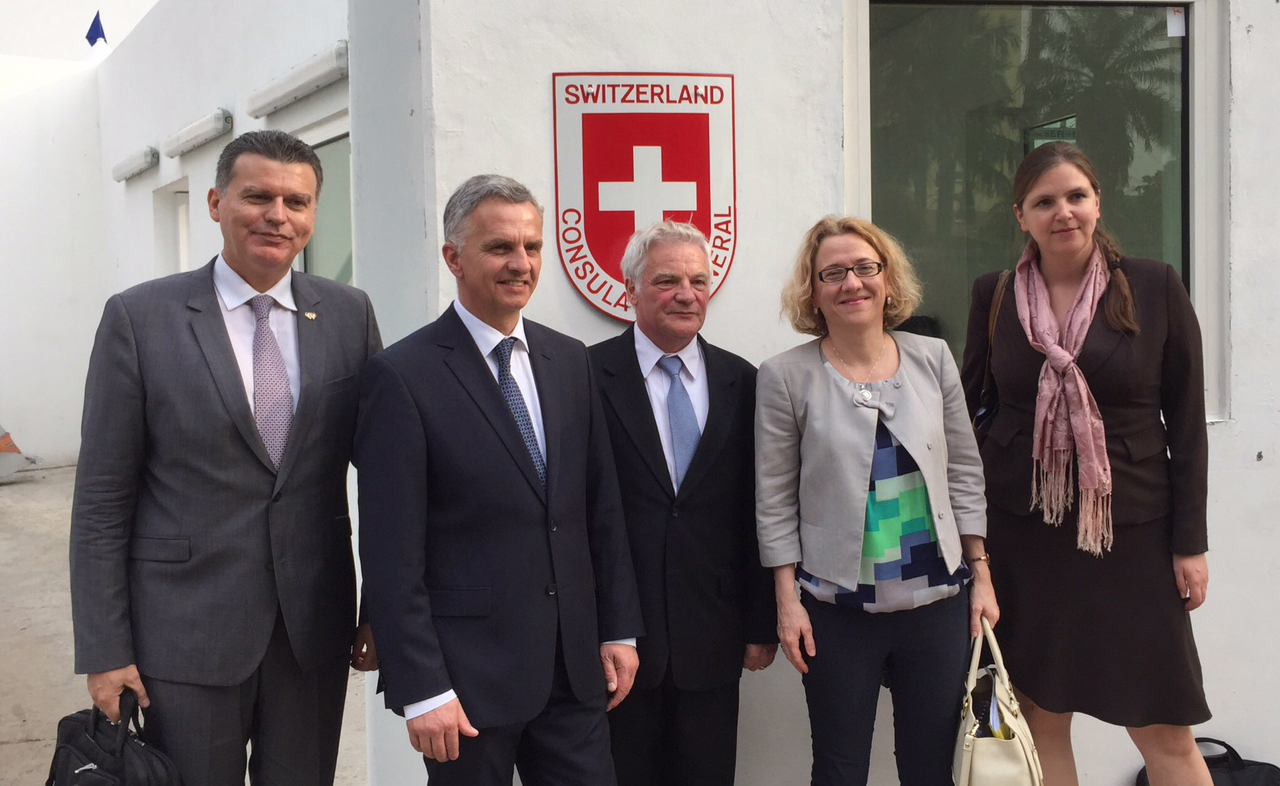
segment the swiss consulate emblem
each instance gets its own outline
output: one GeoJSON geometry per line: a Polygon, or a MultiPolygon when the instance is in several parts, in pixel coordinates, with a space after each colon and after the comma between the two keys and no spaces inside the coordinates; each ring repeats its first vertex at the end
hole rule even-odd
{"type": "Polygon", "coordinates": [[[628,239],[635,230],[665,219],[691,222],[707,236],[711,247],[712,296],[724,282],[732,263],[736,241],[736,167],[733,75],[642,73],[559,73],[553,75],[556,184],[556,240],[562,264],[573,286],[595,307],[619,320],[633,320],[619,266],[628,239]]]}

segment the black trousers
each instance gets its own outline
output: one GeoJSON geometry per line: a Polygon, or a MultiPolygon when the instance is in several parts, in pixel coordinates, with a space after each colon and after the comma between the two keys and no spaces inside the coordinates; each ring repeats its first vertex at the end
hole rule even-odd
{"type": "MultiPolygon", "coordinates": [[[[597,700],[582,702],[575,697],[570,684],[560,648],[557,643],[556,668],[549,700],[540,714],[529,722],[480,729],[477,737],[459,736],[459,759],[443,763],[424,757],[429,783],[433,786],[510,786],[516,769],[524,786],[616,786],[615,773],[610,753],[609,728],[605,710],[606,700],[603,691],[597,700]]],[[[465,697],[460,697],[465,711],[465,697]]]]}
{"type": "Polygon", "coordinates": [[[331,786],[334,779],[350,660],[344,656],[310,672],[303,672],[295,660],[282,619],[278,619],[261,665],[243,684],[224,687],[169,682],[145,675],[141,675],[151,703],[144,719],[148,740],[172,759],[182,775],[184,786],[244,786],[246,766],[253,786],[331,786]],[[251,745],[252,755],[246,753],[246,746],[251,745]]]}
{"type": "Polygon", "coordinates": [[[669,666],[662,682],[653,689],[633,689],[624,701],[609,713],[610,733],[619,786],[730,786],[734,783],[739,705],[739,682],[705,691],[687,691],[676,688],[669,666]]]}
{"type": "Polygon", "coordinates": [[[895,752],[899,781],[904,786],[950,786],[952,757],[968,660],[968,587],[954,597],[912,610],[873,614],[858,609],[817,601],[802,591],[802,602],[809,613],[817,656],[805,658],[810,671],[803,679],[810,718],[813,748],[812,786],[863,786],[867,783],[873,731],[882,676],[888,675],[894,714],[895,752]]]}

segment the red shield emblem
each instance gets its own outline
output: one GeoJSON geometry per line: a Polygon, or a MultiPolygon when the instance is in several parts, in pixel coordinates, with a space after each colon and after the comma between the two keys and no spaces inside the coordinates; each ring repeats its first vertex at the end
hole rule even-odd
{"type": "Polygon", "coordinates": [[[564,269],[579,292],[597,308],[621,320],[633,320],[619,266],[628,239],[634,231],[666,218],[694,223],[711,242],[712,296],[723,282],[732,263],[736,237],[736,185],[732,75],[555,73],[556,240],[564,269]]]}

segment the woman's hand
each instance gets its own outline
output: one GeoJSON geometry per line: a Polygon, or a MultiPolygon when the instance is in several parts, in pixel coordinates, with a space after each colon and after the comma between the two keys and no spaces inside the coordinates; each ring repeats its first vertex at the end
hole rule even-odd
{"type": "Polygon", "coordinates": [[[816,656],[816,651],[810,619],[799,599],[795,585],[795,570],[793,565],[775,567],[775,593],[777,601],[778,635],[780,645],[787,660],[802,674],[806,674],[808,670],[801,651],[802,646],[809,657],[816,656]]]}
{"type": "Polygon", "coordinates": [[[991,580],[990,569],[986,562],[975,562],[971,567],[973,578],[970,589],[970,631],[971,637],[975,638],[982,634],[980,620],[984,616],[994,630],[1000,616],[1000,612],[991,580]]]}
{"type": "Polygon", "coordinates": [[[984,537],[974,535],[962,535],[961,540],[965,560],[973,577],[970,588],[970,629],[971,637],[975,638],[981,635],[980,618],[985,617],[994,630],[1000,616],[1000,612],[991,580],[991,572],[990,559],[986,550],[984,537]]]}
{"type": "Polygon", "coordinates": [[[1203,604],[1206,598],[1208,578],[1207,558],[1205,553],[1191,555],[1173,555],[1173,567],[1179,595],[1183,598],[1188,611],[1194,610],[1203,604]]]}

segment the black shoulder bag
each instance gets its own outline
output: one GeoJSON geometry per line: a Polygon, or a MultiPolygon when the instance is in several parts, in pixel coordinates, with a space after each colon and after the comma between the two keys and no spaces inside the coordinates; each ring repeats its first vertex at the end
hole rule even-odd
{"type": "Polygon", "coordinates": [[[174,764],[165,754],[147,744],[140,720],[137,695],[126,687],[120,698],[120,722],[114,725],[96,706],[64,717],[58,724],[56,746],[46,786],[181,786],[181,778],[174,764]]]}
{"type": "MultiPolygon", "coordinates": [[[[1198,736],[1195,743],[1218,746],[1223,749],[1224,753],[1204,755],[1214,786],[1280,786],[1280,768],[1272,764],[1242,759],[1233,747],[1220,740],[1198,736]]],[[[1136,786],[1150,786],[1145,766],[1138,774],[1135,782],[1136,786]]]]}

